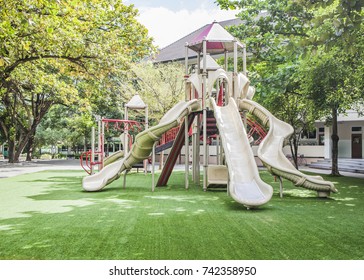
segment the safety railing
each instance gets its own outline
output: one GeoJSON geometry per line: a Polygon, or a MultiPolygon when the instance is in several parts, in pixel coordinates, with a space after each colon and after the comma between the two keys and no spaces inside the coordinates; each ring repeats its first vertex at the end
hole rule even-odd
{"type": "Polygon", "coordinates": [[[102,164],[102,161],[99,160],[100,157],[101,159],[102,153],[103,152],[94,152],[95,156],[99,157],[98,158],[98,160],[96,161],[92,161],[92,151],[87,151],[82,153],[81,152],[80,160],[80,164],[83,169],[90,175],[91,175],[92,171],[92,167],[99,164],[102,164]]]}

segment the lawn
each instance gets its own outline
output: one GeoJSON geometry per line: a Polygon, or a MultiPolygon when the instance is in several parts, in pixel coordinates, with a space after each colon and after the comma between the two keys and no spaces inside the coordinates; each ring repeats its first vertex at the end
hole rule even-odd
{"type": "Polygon", "coordinates": [[[100,192],[90,193],[82,191],[81,182],[84,173],[77,171],[44,171],[0,180],[0,259],[117,259],[148,260],[179,259],[196,260],[221,259],[225,260],[240,259],[292,259],[364,259],[364,179],[341,177],[325,177],[334,182],[339,191],[328,199],[317,198],[315,192],[295,187],[285,180],[284,199],[279,198],[279,184],[265,171],[261,172],[262,178],[276,189],[272,200],[267,204],[255,210],[247,210],[227,196],[225,191],[217,190],[205,192],[193,185],[186,191],[183,187],[184,173],[179,171],[173,173],[168,187],[151,192],[151,174],[146,176],[141,173],[132,173],[127,176],[127,189],[122,189],[122,179],[112,183],[100,192]]]}

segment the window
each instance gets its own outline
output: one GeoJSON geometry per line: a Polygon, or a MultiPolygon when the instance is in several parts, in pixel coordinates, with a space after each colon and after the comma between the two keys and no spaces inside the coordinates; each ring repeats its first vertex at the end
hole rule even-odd
{"type": "Polygon", "coordinates": [[[316,129],[315,129],[311,131],[307,130],[303,130],[301,136],[302,139],[316,139],[316,129]]]}
{"type": "Polygon", "coordinates": [[[324,135],[325,129],[325,127],[321,127],[318,129],[319,133],[318,137],[319,143],[317,144],[321,145],[324,145],[325,139],[324,135]]]}
{"type": "Polygon", "coordinates": [[[362,131],[362,127],[352,127],[352,132],[361,132],[362,131]]]}

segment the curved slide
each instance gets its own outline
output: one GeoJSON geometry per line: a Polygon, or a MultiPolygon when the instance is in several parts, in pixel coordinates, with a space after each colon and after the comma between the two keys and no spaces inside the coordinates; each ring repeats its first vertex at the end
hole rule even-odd
{"type": "Polygon", "coordinates": [[[104,159],[104,167],[111,164],[112,163],[124,157],[124,152],[125,151],[122,150],[118,151],[109,156],[104,159]]]}
{"type": "Polygon", "coordinates": [[[239,102],[239,109],[246,110],[260,119],[263,123],[263,125],[268,125],[270,130],[259,146],[258,151],[258,156],[271,173],[274,175],[280,176],[293,182],[297,186],[303,187],[312,190],[318,191],[320,196],[326,196],[330,194],[330,192],[337,192],[337,191],[332,182],[324,181],[322,177],[318,176],[309,176],[297,170],[286,157],[282,151],[284,139],[290,136],[294,132],[292,127],[288,124],[276,118],[265,108],[254,101],[244,99],[239,102]]]}
{"type": "Polygon", "coordinates": [[[249,208],[262,205],[269,201],[272,197],[273,191],[272,187],[261,180],[251,147],[237,106],[233,98],[230,98],[228,105],[221,107],[217,106],[214,99],[210,99],[211,105],[212,103],[217,124],[221,137],[229,173],[229,179],[228,190],[233,199],[249,208]]]}
{"type": "Polygon", "coordinates": [[[135,164],[147,158],[151,152],[154,144],[162,135],[164,133],[170,129],[179,125],[185,116],[189,115],[192,111],[201,110],[201,104],[197,99],[186,102],[182,101],[177,104],[164,115],[159,124],[148,129],[138,134],[130,152],[125,157],[107,165],[99,172],[93,175],[84,178],[82,184],[85,191],[98,191],[105,187],[106,185],[119,178],[123,171],[131,169],[133,164],[135,164]]]}

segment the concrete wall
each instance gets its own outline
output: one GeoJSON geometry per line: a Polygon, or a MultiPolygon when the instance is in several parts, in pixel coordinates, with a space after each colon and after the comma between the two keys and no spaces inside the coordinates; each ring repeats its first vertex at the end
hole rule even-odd
{"type": "MultiPolygon", "coordinates": [[[[364,121],[360,120],[356,121],[348,120],[344,121],[342,120],[338,122],[339,147],[339,158],[352,158],[352,152],[351,150],[352,146],[351,139],[353,134],[362,134],[362,143],[363,159],[364,157],[364,121]],[[352,127],[361,127],[361,131],[352,131],[352,127]]],[[[331,127],[325,127],[325,141],[324,158],[331,158],[331,151],[332,147],[331,138],[331,127]]],[[[316,127],[324,127],[323,122],[316,127]]]]}

